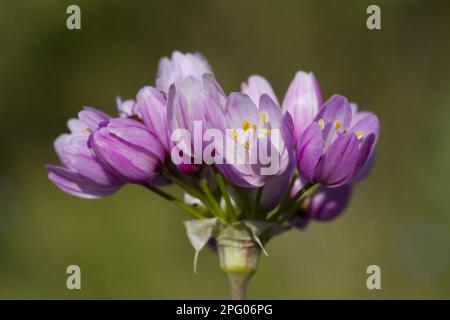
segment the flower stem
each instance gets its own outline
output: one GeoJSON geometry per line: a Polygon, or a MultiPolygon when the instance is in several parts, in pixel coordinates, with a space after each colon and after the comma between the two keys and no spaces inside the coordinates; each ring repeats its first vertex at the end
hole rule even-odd
{"type": "Polygon", "coordinates": [[[201,219],[205,218],[202,213],[199,212],[199,211],[180,200],[176,198],[164,191],[150,184],[143,184],[144,187],[165,199],[173,203],[182,209],[186,211],[196,218],[201,219]]]}
{"type": "Polygon", "coordinates": [[[246,274],[241,273],[237,272],[228,272],[227,275],[229,282],[230,289],[231,293],[231,299],[234,300],[246,300],[247,296],[248,279],[251,277],[246,274]]]}
{"type": "Polygon", "coordinates": [[[231,291],[231,295],[232,299],[245,299],[246,297],[248,282],[252,275],[256,272],[261,250],[259,246],[255,241],[250,230],[243,225],[231,224],[221,231],[217,237],[217,245],[221,268],[227,275],[231,291]]]}

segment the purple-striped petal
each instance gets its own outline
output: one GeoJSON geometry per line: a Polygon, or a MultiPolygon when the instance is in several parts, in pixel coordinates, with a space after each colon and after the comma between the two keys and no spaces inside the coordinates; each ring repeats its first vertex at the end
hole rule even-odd
{"type": "Polygon", "coordinates": [[[142,116],[144,123],[151,132],[156,135],[165,149],[166,153],[170,153],[170,140],[169,131],[167,126],[166,113],[166,100],[164,95],[158,90],[148,86],[143,88],[138,92],[136,105],[142,116]]]}
{"type": "Polygon", "coordinates": [[[80,134],[73,134],[66,138],[64,145],[62,147],[62,155],[65,161],[63,163],[68,167],[72,169],[82,176],[83,176],[95,182],[100,185],[107,186],[116,185],[120,183],[119,179],[107,172],[93,156],[91,150],[88,148],[87,143],[88,137],[80,134]]]}
{"type": "Polygon", "coordinates": [[[78,197],[89,199],[93,199],[98,198],[109,195],[113,193],[119,189],[121,185],[107,186],[102,186],[80,175],[74,171],[63,167],[56,166],[50,165],[45,166],[49,172],[48,177],[55,185],[63,191],[78,197]]]}
{"type": "Polygon", "coordinates": [[[372,149],[375,142],[375,134],[371,133],[360,142],[360,144],[358,156],[356,164],[354,169],[353,176],[355,176],[359,174],[360,170],[364,167],[372,152],[372,149]]]}
{"type": "Polygon", "coordinates": [[[227,129],[238,129],[242,128],[244,120],[254,124],[259,123],[258,110],[256,106],[248,96],[244,94],[238,93],[231,93],[228,98],[226,106],[226,110],[225,117],[227,124],[227,129]]]}
{"type": "Polygon", "coordinates": [[[321,187],[315,192],[311,198],[308,209],[308,217],[317,220],[324,221],[331,220],[335,218],[342,213],[348,204],[351,196],[352,190],[352,185],[346,185],[336,188],[331,188],[321,187]]]}
{"type": "Polygon", "coordinates": [[[96,155],[103,165],[111,172],[125,180],[132,183],[143,183],[151,180],[158,174],[164,158],[164,150],[158,139],[151,133],[139,122],[129,119],[123,119],[120,118],[111,120],[108,125],[97,130],[91,135],[89,143],[96,155]]]}
{"type": "Polygon", "coordinates": [[[259,106],[260,97],[264,94],[268,95],[278,106],[279,104],[278,100],[270,84],[266,79],[258,75],[254,75],[249,77],[246,83],[245,82],[241,84],[241,92],[249,96],[255,105],[259,106]]]}
{"type": "Polygon", "coordinates": [[[89,128],[84,122],[78,119],[72,118],[73,119],[69,119],[67,123],[67,127],[68,127],[71,133],[78,133],[84,131],[89,128]]]}
{"type": "Polygon", "coordinates": [[[376,115],[370,112],[361,112],[356,115],[356,119],[352,119],[352,124],[351,131],[355,133],[359,133],[363,137],[370,135],[372,132],[375,136],[375,144],[379,136],[380,126],[379,121],[376,115]]]}
{"type": "Polygon", "coordinates": [[[227,97],[223,90],[212,74],[206,73],[203,76],[203,83],[204,89],[207,95],[211,97],[216,103],[218,105],[224,108],[226,103],[227,97]]]}
{"type": "Polygon", "coordinates": [[[294,128],[294,143],[296,144],[299,136],[314,119],[322,105],[322,97],[316,78],[312,72],[308,73],[301,71],[297,72],[288,89],[284,98],[282,106],[283,112],[289,112],[293,118],[294,128]]]}
{"type": "Polygon", "coordinates": [[[319,182],[324,186],[335,187],[342,185],[349,181],[352,177],[353,172],[359,156],[359,143],[355,134],[351,133],[346,133],[341,135],[340,135],[328,149],[327,151],[322,157],[317,165],[314,176],[314,181],[319,182]]]}
{"type": "Polygon", "coordinates": [[[97,129],[100,123],[108,120],[112,117],[94,108],[90,107],[85,107],[83,110],[78,113],[78,118],[83,122],[92,130],[93,130],[97,129]]]}
{"type": "Polygon", "coordinates": [[[351,123],[352,114],[352,110],[348,101],[346,97],[339,95],[334,95],[326,101],[320,110],[315,119],[317,121],[323,119],[325,124],[331,123],[335,124],[335,121],[339,121],[342,129],[349,127],[351,123]]]}
{"type": "Polygon", "coordinates": [[[208,73],[213,74],[212,70],[207,61],[201,54],[197,53],[193,54],[189,53],[184,54],[175,50],[170,59],[165,57],[160,60],[158,67],[156,83],[156,87],[160,90],[166,93],[168,92],[171,85],[174,84],[177,90],[183,80],[189,76],[191,76],[197,79],[202,79],[203,74],[208,73]]]}
{"type": "Polygon", "coordinates": [[[309,181],[311,182],[314,181],[314,176],[315,170],[319,160],[323,153],[323,134],[321,128],[318,123],[314,122],[309,125],[301,136],[298,145],[296,158],[297,162],[297,167],[301,175],[309,181]]]}
{"type": "Polygon", "coordinates": [[[354,184],[358,183],[367,177],[372,169],[373,166],[375,162],[376,154],[376,149],[372,148],[373,150],[369,156],[369,157],[365,162],[361,169],[357,173],[355,170],[356,175],[351,180],[350,184],[354,184]]]}
{"type": "Polygon", "coordinates": [[[65,157],[64,156],[63,149],[66,143],[67,139],[69,139],[70,136],[71,138],[71,134],[62,134],[56,138],[54,142],[54,148],[57,154],[60,161],[65,165],[66,163],[65,157]]]}

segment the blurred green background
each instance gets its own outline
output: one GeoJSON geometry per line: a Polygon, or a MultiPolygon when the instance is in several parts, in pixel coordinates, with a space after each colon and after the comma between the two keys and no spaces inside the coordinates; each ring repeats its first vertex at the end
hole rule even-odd
{"type": "Polygon", "coordinates": [[[200,253],[198,275],[191,271],[194,253],[184,233],[182,221],[189,216],[138,186],[126,186],[113,196],[93,201],[79,199],[61,192],[47,180],[44,164],[58,162],[52,146],[55,137],[66,130],[65,123],[84,105],[97,106],[110,113],[115,113],[115,97],[132,98],[140,87],[154,82],[158,60],[175,50],[202,52],[212,65],[219,81],[227,92],[239,90],[240,83],[252,74],[260,74],[269,79],[281,99],[297,69],[315,71],[325,99],[334,93],[344,94],[364,108],[376,112],[383,124],[377,161],[371,176],[357,187],[348,210],[337,220],[329,223],[313,223],[304,231],[294,230],[273,239],[267,248],[270,257],[262,257],[259,271],[250,283],[249,298],[265,299],[355,298],[359,299],[450,298],[450,214],[449,210],[450,148],[450,1],[286,1],[238,0],[177,1],[25,1],[1,0],[0,9],[0,298],[76,298],[213,299],[228,298],[227,280],[219,268],[217,255],[206,249],[200,253]],[[65,270],[70,263],[80,265],[82,272],[82,291],[67,291],[65,270]],[[76,3],[82,8],[81,31],[69,31],[66,27],[66,6],[76,3]],[[371,31],[366,28],[366,6],[375,3],[381,7],[382,30],[371,31]],[[366,289],[366,267],[372,264],[380,265],[382,273],[382,290],[366,289]]]}

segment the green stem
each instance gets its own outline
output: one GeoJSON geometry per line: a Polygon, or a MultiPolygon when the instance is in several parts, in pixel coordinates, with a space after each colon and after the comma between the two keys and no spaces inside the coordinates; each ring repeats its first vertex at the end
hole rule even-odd
{"type": "Polygon", "coordinates": [[[222,210],[214,197],[208,187],[206,179],[201,179],[199,183],[199,185],[201,189],[205,195],[211,208],[216,214],[218,217],[225,218],[222,210]]]}
{"type": "Polygon", "coordinates": [[[176,198],[164,191],[150,184],[143,184],[144,187],[165,199],[171,202],[192,215],[196,218],[201,219],[205,218],[202,213],[201,213],[192,207],[188,205],[182,201],[176,198]]]}
{"type": "Polygon", "coordinates": [[[237,215],[235,211],[235,209],[232,203],[231,198],[228,191],[223,178],[220,172],[216,171],[215,176],[220,190],[225,200],[227,210],[227,214],[229,214],[230,215],[232,220],[235,221],[237,220],[237,215]]]}
{"type": "Polygon", "coordinates": [[[293,216],[297,211],[298,207],[301,203],[304,200],[309,197],[320,187],[320,183],[316,183],[309,187],[298,199],[290,209],[282,214],[284,220],[287,220],[293,216]]]}
{"type": "Polygon", "coordinates": [[[257,218],[258,212],[260,205],[262,195],[264,186],[259,188],[257,188],[256,193],[255,202],[254,200],[252,211],[252,218],[257,218]]]}
{"type": "MultiPolygon", "coordinates": [[[[306,185],[293,196],[288,203],[292,205],[291,206],[288,210],[290,217],[291,212],[295,210],[296,208],[297,201],[301,201],[306,197],[313,193],[320,185],[321,184],[315,183],[310,183],[306,185]]],[[[284,208],[280,208],[278,211],[269,218],[269,221],[274,222],[276,222],[279,218],[283,216],[286,218],[284,208]]]]}
{"type": "Polygon", "coordinates": [[[197,190],[195,188],[173,174],[167,171],[163,171],[163,176],[170,180],[181,188],[183,189],[192,196],[198,199],[205,204],[208,202],[204,195],[197,190]]]}
{"type": "Polygon", "coordinates": [[[247,216],[245,216],[249,214],[249,210],[250,204],[249,206],[248,192],[245,188],[239,187],[237,187],[237,190],[239,194],[241,202],[242,208],[241,208],[242,210],[241,215],[243,219],[247,218],[247,216]]]}
{"type": "Polygon", "coordinates": [[[227,277],[228,277],[231,294],[231,299],[234,300],[246,300],[247,296],[247,292],[248,282],[250,276],[246,274],[238,272],[227,272],[227,277]]]}
{"type": "Polygon", "coordinates": [[[290,195],[293,187],[297,178],[298,177],[294,174],[291,181],[290,182],[287,193],[285,195],[279,207],[279,211],[283,211],[283,210],[290,201],[291,199],[290,195]]]}

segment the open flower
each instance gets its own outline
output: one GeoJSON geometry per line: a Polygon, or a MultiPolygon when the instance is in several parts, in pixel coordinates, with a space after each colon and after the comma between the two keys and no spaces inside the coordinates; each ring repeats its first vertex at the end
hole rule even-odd
{"type": "Polygon", "coordinates": [[[243,187],[262,187],[269,177],[281,175],[286,169],[291,161],[290,150],[292,143],[292,118],[287,114],[283,116],[279,107],[268,95],[263,94],[260,99],[258,108],[247,95],[239,93],[233,93],[229,96],[226,106],[225,117],[226,121],[225,144],[223,152],[224,163],[218,167],[231,183],[243,187]]]}
{"type": "Polygon", "coordinates": [[[57,187],[70,194],[84,198],[96,198],[108,195],[116,191],[123,184],[122,180],[107,171],[89,149],[87,144],[90,133],[98,128],[99,124],[104,121],[106,121],[111,118],[102,112],[88,107],[81,111],[78,115],[79,119],[69,119],[68,126],[71,132],[68,134],[62,134],[55,140],[54,144],[55,150],[64,166],[64,167],[50,165],[46,166],[49,172],[48,177],[57,187]]]}
{"type": "MultiPolygon", "coordinates": [[[[283,113],[287,112],[291,115],[293,122],[293,141],[296,147],[298,138],[307,126],[313,121],[322,105],[322,97],[318,83],[313,73],[311,72],[298,71],[291,83],[285,95],[281,106],[283,113]]],[[[278,104],[278,100],[271,86],[267,80],[260,76],[255,75],[248,78],[248,82],[241,85],[241,92],[249,95],[253,102],[257,104],[261,95],[266,94],[270,96],[274,102],[278,104]]]]}
{"type": "Polygon", "coordinates": [[[101,123],[100,128],[93,132],[90,137],[88,143],[101,163],[107,170],[125,181],[132,183],[146,183],[151,181],[159,172],[164,160],[165,150],[155,135],[150,132],[142,123],[131,119],[115,118],[101,123]]]}
{"type": "Polygon", "coordinates": [[[352,110],[347,98],[335,94],[325,103],[313,122],[306,128],[299,141],[297,151],[297,167],[301,175],[310,182],[317,182],[329,187],[337,187],[347,183],[360,172],[370,155],[379,132],[379,123],[377,117],[371,113],[364,114],[352,122],[352,110]]]}

